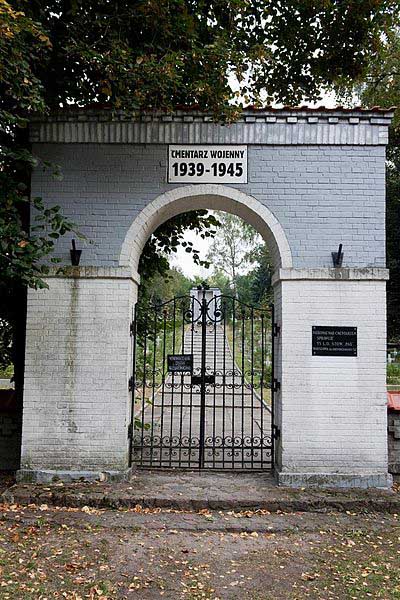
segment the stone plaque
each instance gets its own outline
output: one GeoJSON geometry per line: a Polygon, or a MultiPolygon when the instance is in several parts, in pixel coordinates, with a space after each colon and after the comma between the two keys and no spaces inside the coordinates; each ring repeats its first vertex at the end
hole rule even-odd
{"type": "Polygon", "coordinates": [[[312,326],[312,354],[315,356],[357,356],[357,327],[339,326],[312,326]]]}
{"type": "Polygon", "coordinates": [[[177,372],[187,372],[191,373],[193,369],[193,354],[178,354],[176,355],[168,355],[167,358],[168,372],[176,373],[177,372]]]}

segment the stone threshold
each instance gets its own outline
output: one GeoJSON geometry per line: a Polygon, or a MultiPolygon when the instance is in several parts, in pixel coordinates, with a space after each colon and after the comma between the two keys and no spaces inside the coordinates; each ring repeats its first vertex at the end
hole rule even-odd
{"type": "Polygon", "coordinates": [[[141,471],[134,472],[129,481],[124,482],[54,483],[50,485],[28,484],[17,483],[6,490],[0,498],[2,502],[24,505],[35,504],[81,508],[85,506],[103,509],[133,509],[138,506],[152,509],[156,508],[186,511],[196,511],[202,509],[232,511],[255,510],[265,510],[273,513],[280,512],[325,512],[332,511],[379,512],[400,513],[400,494],[391,491],[356,489],[294,489],[277,486],[272,475],[268,473],[227,473],[187,471],[141,471]]]}

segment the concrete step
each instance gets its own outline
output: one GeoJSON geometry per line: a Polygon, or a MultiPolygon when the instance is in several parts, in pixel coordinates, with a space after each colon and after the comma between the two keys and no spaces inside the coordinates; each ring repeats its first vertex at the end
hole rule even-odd
{"type": "Polygon", "coordinates": [[[293,489],[276,486],[274,479],[269,472],[249,473],[203,471],[153,470],[136,470],[128,482],[55,483],[50,485],[26,484],[16,484],[8,488],[0,498],[4,502],[26,505],[33,504],[38,505],[42,504],[73,507],[88,507],[118,509],[134,509],[138,504],[143,508],[160,508],[187,511],[204,509],[229,511],[256,510],[264,510],[274,513],[279,512],[306,512],[327,511],[377,512],[400,513],[400,493],[376,490],[293,489]]]}

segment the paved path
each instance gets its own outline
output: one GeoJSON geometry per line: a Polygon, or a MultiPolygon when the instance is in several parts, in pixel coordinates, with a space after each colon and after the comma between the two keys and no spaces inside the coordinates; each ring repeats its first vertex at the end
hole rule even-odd
{"type": "MultiPolygon", "coordinates": [[[[299,511],[298,503],[293,512],[282,507],[279,512],[244,510],[184,512],[149,508],[132,504],[130,511],[125,504],[114,501],[114,506],[124,510],[104,510],[107,493],[104,484],[79,484],[64,486],[59,485],[14,487],[15,499],[22,499],[25,507],[14,502],[0,507],[1,571],[1,600],[14,600],[32,598],[91,598],[115,600],[294,600],[394,599],[399,597],[399,507],[391,506],[393,514],[371,512],[375,506],[364,502],[363,493],[353,493],[358,509],[354,510],[354,500],[341,505],[342,513],[334,512],[335,498],[331,506],[310,500],[307,513],[299,511]],[[103,504],[93,504],[95,498],[103,504]]],[[[250,474],[218,473],[226,480],[226,497],[232,497],[232,492],[250,474]]],[[[153,490],[159,495],[160,483],[154,470],[147,477],[146,488],[153,481],[153,490]]],[[[139,482],[134,479],[126,487],[132,501],[139,482]]],[[[244,497],[248,499],[260,489],[255,480],[244,497]]],[[[196,479],[214,478],[217,474],[202,472],[196,479]]],[[[182,487],[174,490],[174,499],[187,490],[182,487]]],[[[108,484],[109,493],[115,494],[115,484],[108,484]]],[[[173,472],[169,479],[180,479],[180,473],[173,472]]],[[[252,473],[254,480],[262,478],[264,474],[252,473]]],[[[263,489],[264,494],[283,492],[263,489]]]]}
{"type": "MultiPolygon", "coordinates": [[[[206,339],[206,375],[215,376],[215,383],[207,384],[205,404],[205,433],[204,468],[238,469],[268,468],[270,461],[270,438],[271,420],[269,407],[263,403],[251,384],[251,375],[247,375],[244,382],[240,371],[235,364],[229,344],[221,325],[208,325],[206,339]]],[[[192,385],[190,375],[169,375],[165,382],[155,393],[153,401],[139,417],[145,424],[144,439],[145,449],[141,448],[141,432],[136,432],[134,460],[148,466],[172,466],[186,468],[197,467],[199,463],[201,398],[199,385],[192,385]]],[[[200,375],[202,337],[201,326],[196,326],[186,331],[182,353],[192,353],[194,358],[194,375],[200,375]]]]}

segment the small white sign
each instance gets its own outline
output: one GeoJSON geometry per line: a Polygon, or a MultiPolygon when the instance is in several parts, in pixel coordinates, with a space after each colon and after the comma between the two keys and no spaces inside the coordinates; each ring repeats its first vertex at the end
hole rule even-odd
{"type": "Polygon", "coordinates": [[[168,152],[168,183],[247,183],[248,179],[247,172],[247,145],[170,145],[168,152]]]}

